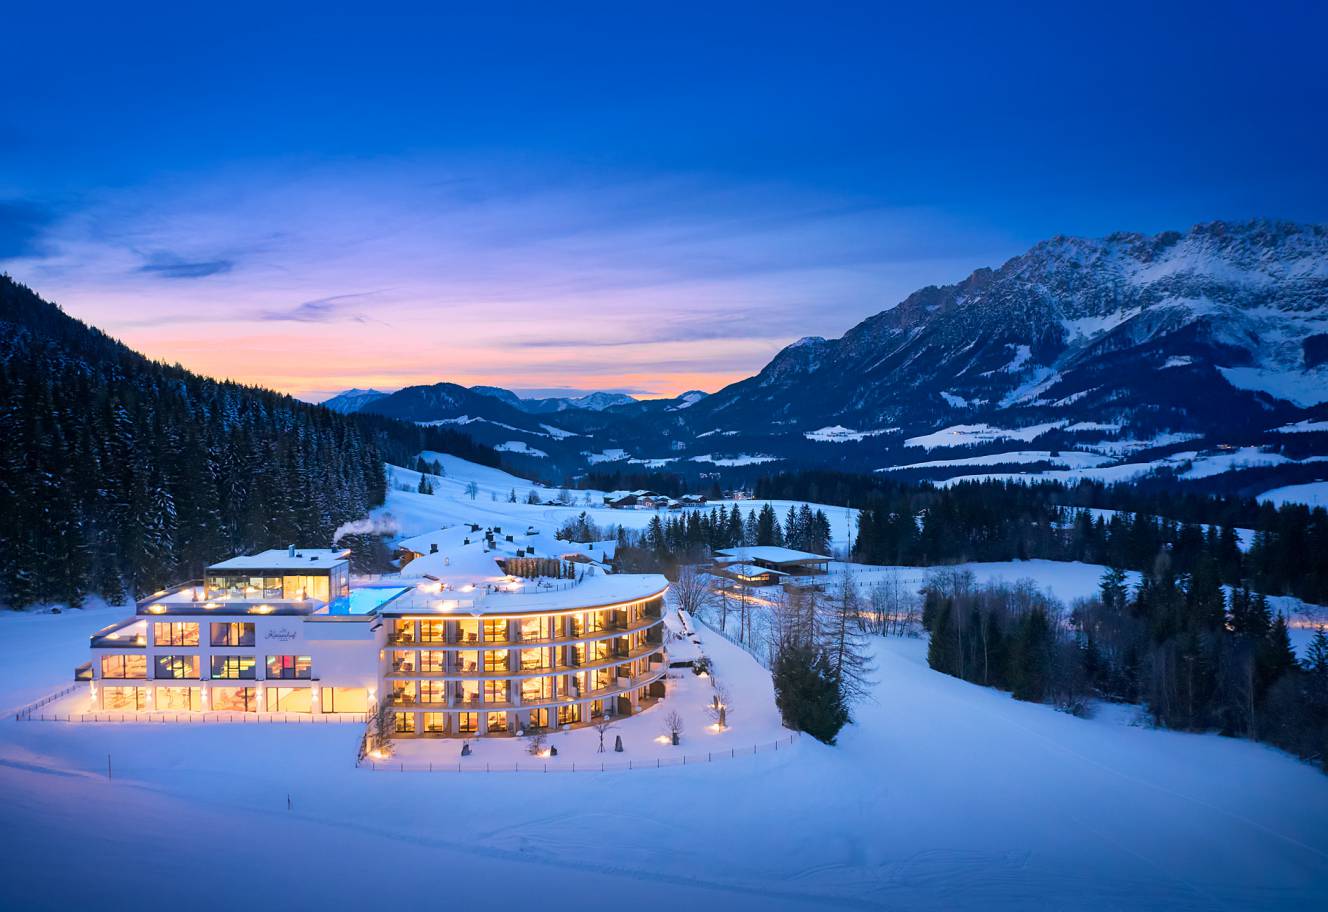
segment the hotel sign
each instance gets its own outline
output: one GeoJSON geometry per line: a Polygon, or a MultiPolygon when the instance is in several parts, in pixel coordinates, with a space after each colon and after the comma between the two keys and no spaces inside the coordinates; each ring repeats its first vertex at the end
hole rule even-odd
{"type": "Polygon", "coordinates": [[[265,639],[274,641],[287,642],[294,640],[297,636],[297,630],[282,627],[267,630],[264,635],[265,639]]]}

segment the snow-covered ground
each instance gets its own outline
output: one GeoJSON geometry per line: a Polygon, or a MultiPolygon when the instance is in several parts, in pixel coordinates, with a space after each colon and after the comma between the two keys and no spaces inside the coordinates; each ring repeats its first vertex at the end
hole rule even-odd
{"type": "MultiPolygon", "coordinates": [[[[1328,776],[1271,748],[1248,742],[1135,728],[1128,713],[1108,712],[1086,721],[938,674],[925,667],[925,640],[874,640],[875,690],[834,748],[805,737],[779,750],[744,751],[781,736],[769,677],[749,655],[700,627],[701,644],[730,693],[729,731],[707,731],[708,681],[681,671],[670,700],[618,725],[627,751],[599,755],[593,730],[553,735],[555,771],[579,764],[734,753],[732,757],[657,769],[563,774],[478,772],[529,759],[517,741],[478,743],[466,773],[356,769],[361,725],[81,724],[0,720],[0,818],[11,837],[0,857],[0,909],[141,908],[145,897],[181,898],[200,910],[246,907],[274,899],[294,908],[324,910],[398,904],[477,908],[520,903],[554,911],[633,902],[648,908],[1009,910],[1024,909],[1313,909],[1328,889],[1328,776]],[[671,708],[685,716],[682,747],[658,743],[671,708]]],[[[413,490],[392,490],[384,508],[405,535],[460,521],[551,528],[585,507],[524,504],[531,483],[497,470],[430,453],[446,466],[436,495],[415,494],[416,473],[394,468],[394,478],[413,490]]],[[[88,658],[88,636],[125,610],[99,607],[50,615],[0,614],[0,707],[13,709],[69,683],[73,667],[88,658]]],[[[1066,602],[1096,592],[1103,567],[1029,560],[964,566],[980,580],[1031,580],[1066,602]]],[[[834,564],[864,587],[893,579],[915,590],[928,570],[834,564]]],[[[399,764],[460,760],[455,742],[401,744],[399,764]]],[[[653,512],[589,508],[597,523],[645,526],[653,512]]],[[[854,521],[848,510],[828,509],[837,545],[846,544],[854,521]]]]}
{"type": "MultiPolygon", "coordinates": [[[[360,726],[104,725],[0,721],[0,806],[10,839],[0,862],[0,907],[27,910],[141,908],[145,889],[203,910],[242,907],[275,895],[298,909],[338,909],[417,901],[479,909],[512,900],[560,911],[635,900],[648,908],[1010,910],[1014,909],[1315,909],[1328,886],[1328,777],[1274,750],[1247,742],[1131,727],[1120,713],[1085,721],[932,672],[921,640],[876,640],[874,696],[832,749],[805,738],[790,748],[687,767],[589,774],[372,772],[353,768],[360,726]]],[[[106,612],[0,617],[0,706],[64,682],[106,612]]],[[[769,692],[755,663],[716,639],[707,640],[719,673],[749,682],[734,700],[733,732],[769,726],[769,692]]],[[[688,727],[683,738],[688,751],[709,736],[688,727]]],[[[653,738],[658,707],[637,718],[653,738]]]]}
{"type": "Polygon", "coordinates": [[[1276,506],[1280,506],[1287,503],[1295,503],[1304,504],[1314,507],[1328,507],[1328,482],[1313,482],[1276,488],[1259,495],[1258,500],[1262,502],[1266,501],[1276,506]]]}
{"type": "MultiPolygon", "coordinates": [[[[645,529],[653,516],[669,517],[668,511],[615,510],[603,505],[603,491],[568,490],[571,505],[525,503],[533,489],[542,501],[557,499],[560,489],[547,488],[495,468],[478,465],[447,454],[424,453],[425,460],[441,462],[445,474],[434,482],[434,495],[417,494],[420,475],[413,470],[392,466],[387,502],[373,513],[377,520],[396,527],[402,537],[416,535],[444,526],[467,522],[524,528],[531,524],[552,535],[563,522],[584,512],[598,525],[645,529]],[[475,498],[466,494],[469,484],[475,484],[475,498]],[[508,502],[513,494],[518,502],[508,502]]],[[[812,503],[811,508],[824,510],[831,525],[831,546],[838,552],[846,552],[857,532],[857,510],[812,503]]],[[[802,501],[770,500],[745,500],[736,502],[743,513],[771,504],[782,522],[790,506],[801,507],[802,501]]],[[[713,501],[700,509],[731,508],[733,501],[713,501]]]]}

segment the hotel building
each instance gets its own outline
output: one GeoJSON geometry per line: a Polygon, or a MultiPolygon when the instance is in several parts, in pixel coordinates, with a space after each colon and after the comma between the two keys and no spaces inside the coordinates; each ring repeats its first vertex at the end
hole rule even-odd
{"type": "Polygon", "coordinates": [[[564,578],[522,578],[505,567],[539,568],[541,561],[517,560],[492,547],[492,537],[479,536],[411,561],[399,579],[352,589],[346,551],[291,548],[231,559],[208,567],[204,580],[166,590],[140,602],[134,615],[91,637],[92,660],[76,670],[76,679],[88,681],[93,711],[129,713],[366,713],[377,707],[389,714],[397,737],[471,737],[577,725],[632,713],[664,697],[667,664],[663,641],[663,598],[668,582],[659,575],[617,575],[589,565],[564,578]]]}

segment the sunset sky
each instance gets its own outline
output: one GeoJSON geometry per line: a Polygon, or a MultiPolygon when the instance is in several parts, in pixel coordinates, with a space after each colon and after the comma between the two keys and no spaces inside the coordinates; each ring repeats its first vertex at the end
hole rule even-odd
{"type": "Polygon", "coordinates": [[[824,3],[759,5],[486,5],[488,16],[459,11],[361,21],[323,5],[282,18],[268,6],[227,5],[205,12],[27,4],[8,10],[0,80],[0,269],[149,355],[315,399],[350,386],[388,388],[445,380],[529,389],[610,389],[655,396],[718,387],[756,371],[782,346],[804,335],[835,335],[927,284],[955,281],[1051,235],[1178,228],[1221,217],[1328,221],[1324,116],[1314,106],[1323,82],[1321,5],[1290,5],[1276,18],[1261,5],[1045,7],[948,6],[944,16],[824,3]]]}

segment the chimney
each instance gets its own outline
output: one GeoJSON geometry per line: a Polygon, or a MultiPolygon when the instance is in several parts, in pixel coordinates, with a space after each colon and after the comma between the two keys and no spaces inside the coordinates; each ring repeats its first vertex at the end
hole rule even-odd
{"type": "Polygon", "coordinates": [[[288,546],[288,557],[292,558],[296,556],[296,547],[293,543],[288,546]]]}

